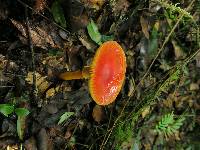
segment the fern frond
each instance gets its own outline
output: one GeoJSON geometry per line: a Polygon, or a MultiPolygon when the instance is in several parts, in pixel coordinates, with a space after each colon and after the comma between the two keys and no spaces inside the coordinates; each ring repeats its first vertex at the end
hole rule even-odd
{"type": "Polygon", "coordinates": [[[183,9],[177,6],[179,3],[175,4],[170,3],[172,4],[170,4],[163,0],[152,0],[157,3],[163,7],[170,10],[170,11],[174,12],[178,12],[179,14],[183,14],[184,16],[189,18],[193,20],[194,20],[192,15],[190,13],[183,9]]]}
{"type": "Polygon", "coordinates": [[[164,134],[165,136],[169,136],[177,132],[181,126],[182,126],[185,119],[185,117],[181,116],[180,118],[176,120],[175,121],[173,112],[168,114],[167,114],[163,116],[156,126],[155,129],[159,134],[164,134]]]}
{"type": "Polygon", "coordinates": [[[161,94],[162,92],[166,92],[169,88],[170,84],[171,85],[179,79],[182,71],[181,67],[177,66],[173,71],[167,80],[164,81],[164,83],[162,83],[160,87],[158,89],[155,95],[155,98],[158,98],[161,94]]]}
{"type": "Polygon", "coordinates": [[[133,131],[132,131],[133,129],[130,123],[125,124],[123,123],[119,123],[116,128],[115,133],[115,139],[117,144],[116,145],[116,149],[121,149],[121,144],[124,142],[128,142],[131,138],[133,135],[133,131]]]}

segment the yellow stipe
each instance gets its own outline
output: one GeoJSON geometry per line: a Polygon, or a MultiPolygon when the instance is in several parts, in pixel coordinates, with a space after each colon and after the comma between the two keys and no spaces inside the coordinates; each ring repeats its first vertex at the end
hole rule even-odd
{"type": "Polygon", "coordinates": [[[87,79],[91,77],[92,71],[90,66],[84,66],[83,70],[82,71],[82,75],[84,79],[87,79]]]}
{"type": "Polygon", "coordinates": [[[82,79],[86,79],[90,78],[90,72],[91,74],[90,67],[88,66],[84,66],[83,70],[82,71],[78,70],[80,71],[67,72],[61,73],[58,77],[59,79],[66,80],[82,79]]]}
{"type": "Polygon", "coordinates": [[[82,76],[82,72],[80,71],[75,71],[73,72],[67,72],[61,73],[58,77],[60,78],[58,79],[67,80],[80,79],[84,78],[82,76]]]}

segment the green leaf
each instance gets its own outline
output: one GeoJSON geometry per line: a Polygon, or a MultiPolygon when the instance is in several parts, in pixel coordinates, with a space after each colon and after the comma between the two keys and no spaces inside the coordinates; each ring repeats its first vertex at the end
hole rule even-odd
{"type": "Polygon", "coordinates": [[[63,10],[59,1],[55,0],[57,1],[54,1],[53,5],[52,3],[51,11],[53,15],[55,21],[61,25],[62,27],[66,28],[66,22],[63,10]]]}
{"type": "Polygon", "coordinates": [[[155,24],[151,33],[148,46],[148,53],[150,58],[151,58],[155,57],[157,52],[158,46],[158,31],[159,23],[158,22],[156,23],[155,24]]]}
{"type": "Polygon", "coordinates": [[[18,117],[17,122],[17,133],[18,135],[20,140],[23,140],[23,136],[25,127],[25,124],[26,116],[30,113],[28,109],[24,108],[17,108],[16,107],[15,112],[18,117]]]}
{"type": "Polygon", "coordinates": [[[97,26],[92,19],[89,24],[87,26],[88,33],[91,39],[98,44],[101,45],[102,43],[101,39],[102,39],[100,32],[98,31],[98,27],[97,26]]]}
{"type": "Polygon", "coordinates": [[[7,104],[0,104],[0,112],[7,117],[8,117],[9,114],[13,113],[14,109],[14,106],[7,104]]]}
{"type": "Polygon", "coordinates": [[[16,108],[15,110],[15,114],[16,113],[18,117],[24,117],[28,115],[30,113],[28,109],[24,108],[16,108]]]}
{"type": "Polygon", "coordinates": [[[102,35],[101,38],[102,43],[103,42],[110,41],[114,40],[114,36],[112,35],[108,36],[106,35],[102,35]]]}
{"type": "Polygon", "coordinates": [[[174,119],[174,115],[172,111],[171,113],[164,115],[158,123],[155,128],[155,129],[159,134],[163,133],[165,136],[169,136],[173,134],[178,131],[178,129],[182,126],[183,122],[185,119],[185,117],[181,116],[180,118],[176,120],[174,119]]]}
{"type": "Polygon", "coordinates": [[[18,116],[17,123],[17,133],[19,137],[20,140],[23,140],[24,131],[25,127],[25,121],[26,117],[22,117],[18,116]]]}
{"type": "Polygon", "coordinates": [[[67,120],[70,116],[74,115],[74,112],[65,112],[60,118],[59,123],[58,121],[58,125],[62,124],[63,122],[67,120]]]}

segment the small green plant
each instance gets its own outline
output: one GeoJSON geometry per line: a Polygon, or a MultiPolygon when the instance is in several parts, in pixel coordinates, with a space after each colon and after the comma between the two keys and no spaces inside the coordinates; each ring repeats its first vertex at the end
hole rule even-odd
{"type": "Polygon", "coordinates": [[[17,108],[16,107],[15,112],[18,118],[17,121],[17,132],[20,140],[23,140],[24,131],[25,125],[26,116],[30,113],[26,108],[17,108]]]}
{"type": "Polygon", "coordinates": [[[23,137],[25,125],[26,116],[30,113],[26,108],[16,108],[12,105],[8,104],[0,104],[0,112],[7,117],[8,117],[9,114],[15,113],[17,116],[17,133],[19,137],[20,140],[23,140],[23,137]]]}
{"type": "Polygon", "coordinates": [[[58,125],[62,124],[63,122],[67,120],[67,119],[73,115],[74,115],[74,112],[65,112],[63,115],[62,114],[58,123],[58,125]]]}
{"type": "Polygon", "coordinates": [[[14,112],[14,106],[7,104],[0,104],[0,112],[7,117],[8,117],[8,115],[14,112]]]}
{"type": "Polygon", "coordinates": [[[88,33],[90,37],[93,41],[99,45],[100,45],[104,42],[107,41],[112,40],[115,38],[112,36],[102,35],[99,31],[97,26],[92,19],[89,24],[87,26],[88,33]]]}
{"type": "Polygon", "coordinates": [[[102,44],[101,39],[101,35],[99,31],[98,32],[98,28],[97,25],[93,22],[95,21],[91,20],[87,27],[88,33],[91,39],[96,43],[100,45],[102,44]]]}
{"type": "Polygon", "coordinates": [[[121,145],[125,142],[126,142],[128,143],[132,137],[133,136],[133,132],[131,124],[128,124],[120,123],[117,127],[115,131],[115,140],[117,144],[116,144],[115,148],[116,150],[121,149],[121,145]]]}
{"type": "Polygon", "coordinates": [[[172,85],[174,85],[180,78],[182,74],[182,66],[181,68],[178,64],[177,67],[176,67],[170,71],[169,76],[169,77],[159,84],[158,87],[156,85],[151,87],[149,90],[143,92],[144,97],[143,98],[141,102],[136,106],[135,107],[135,111],[132,111],[132,124],[134,124],[134,123],[145,109],[148,107],[153,105],[156,100],[159,100],[159,98],[164,92],[166,93],[172,85]]]}
{"type": "Polygon", "coordinates": [[[171,135],[178,131],[181,126],[182,126],[185,119],[185,117],[181,116],[181,117],[175,120],[174,114],[173,112],[168,114],[167,114],[163,116],[156,126],[155,129],[155,131],[159,133],[160,134],[164,134],[166,137],[171,135]]]}
{"type": "Polygon", "coordinates": [[[179,80],[182,74],[182,70],[183,68],[179,66],[176,67],[176,68],[171,71],[169,78],[168,78],[161,84],[156,92],[155,96],[153,97],[155,98],[159,98],[159,97],[163,91],[164,92],[165,92],[169,90],[170,86],[171,85],[172,85],[177,81],[179,80]]]}

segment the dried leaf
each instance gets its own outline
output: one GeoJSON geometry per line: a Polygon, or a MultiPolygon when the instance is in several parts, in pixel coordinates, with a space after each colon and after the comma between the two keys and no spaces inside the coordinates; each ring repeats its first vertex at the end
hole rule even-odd
{"type": "Polygon", "coordinates": [[[96,105],[93,109],[92,115],[94,120],[99,123],[104,119],[104,114],[105,116],[104,112],[103,107],[98,105],[96,105]]]}
{"type": "Polygon", "coordinates": [[[182,48],[181,48],[175,40],[172,40],[172,43],[174,48],[175,56],[177,60],[180,59],[182,59],[186,57],[186,55],[182,48]]]}
{"type": "Polygon", "coordinates": [[[163,59],[161,60],[160,61],[161,65],[159,67],[165,71],[167,71],[172,68],[171,67],[167,62],[167,61],[163,59]]]}
{"type": "Polygon", "coordinates": [[[0,82],[6,82],[10,80],[10,79],[3,74],[2,70],[0,70],[0,82]]]}
{"type": "Polygon", "coordinates": [[[6,148],[6,150],[18,150],[18,145],[8,145],[6,148]]]}
{"type": "Polygon", "coordinates": [[[157,3],[155,1],[151,0],[150,2],[149,0],[149,8],[150,12],[151,12],[155,13],[161,9],[161,6],[157,3]]]}
{"type": "Polygon", "coordinates": [[[56,89],[53,88],[49,89],[46,93],[46,98],[49,98],[55,95],[56,91],[58,91],[59,87],[54,88],[56,89]]]}
{"type": "Polygon", "coordinates": [[[148,21],[144,19],[145,18],[141,16],[140,18],[140,22],[142,29],[143,32],[146,38],[149,39],[148,25],[148,21]]]}
{"type": "Polygon", "coordinates": [[[150,107],[146,107],[143,111],[141,115],[142,115],[142,118],[146,118],[144,117],[150,113],[150,107]]]}
{"type": "Polygon", "coordinates": [[[65,133],[65,139],[70,139],[71,135],[72,137],[72,132],[69,130],[68,129],[65,133]]]}
{"type": "Polygon", "coordinates": [[[15,20],[11,19],[11,21],[16,28],[20,31],[23,36],[28,38],[27,29],[25,25],[15,20]]]}
{"type": "Polygon", "coordinates": [[[55,68],[56,67],[58,69],[62,69],[66,67],[67,67],[67,65],[64,61],[64,57],[60,56],[59,57],[57,56],[47,56],[49,57],[44,57],[42,63],[43,64],[47,66],[48,66],[49,70],[51,68],[55,68]]]}
{"type": "Polygon", "coordinates": [[[46,5],[46,0],[36,0],[34,9],[35,9],[36,12],[43,12],[46,5]]]}
{"type": "Polygon", "coordinates": [[[71,23],[72,25],[73,23],[72,30],[73,31],[75,32],[81,29],[85,29],[85,26],[86,28],[89,22],[89,19],[87,15],[86,14],[82,14],[79,16],[72,16],[71,23]]]}
{"type": "Polygon", "coordinates": [[[200,67],[200,51],[196,56],[195,58],[196,62],[196,65],[199,69],[200,67]]]}
{"type": "MultiPolygon", "coordinates": [[[[55,40],[61,39],[56,37],[57,38],[53,37],[55,31],[51,29],[55,29],[55,27],[53,27],[53,25],[46,22],[40,22],[39,25],[40,25],[39,27],[37,23],[34,22],[33,24],[30,20],[30,33],[33,45],[36,46],[40,47],[44,49],[48,49],[50,44],[51,47],[58,48],[56,47],[60,46],[58,41],[54,41],[53,39],[57,39],[55,40]]],[[[27,26],[24,24],[15,20],[11,19],[11,21],[16,28],[21,32],[21,35],[19,35],[20,40],[25,44],[28,44],[28,35],[27,26]]]]}
{"type": "Polygon", "coordinates": [[[164,106],[170,108],[173,106],[174,99],[175,99],[173,94],[169,94],[169,95],[166,100],[163,101],[164,106]]]}
{"type": "Polygon", "coordinates": [[[190,86],[190,90],[193,91],[195,90],[199,90],[199,85],[196,83],[191,83],[190,86]]]}
{"type": "Polygon", "coordinates": [[[27,149],[28,150],[28,149],[31,150],[37,150],[36,140],[34,136],[33,136],[29,138],[24,142],[24,146],[26,150],[27,149]]]}
{"type": "MultiPolygon", "coordinates": [[[[46,77],[41,76],[37,71],[36,74],[36,85],[38,89],[39,92],[42,93],[48,88],[50,84],[46,79],[46,77]]],[[[33,72],[29,72],[25,80],[30,84],[33,84],[33,72]]]]}
{"type": "Polygon", "coordinates": [[[105,0],[81,0],[81,2],[85,4],[87,6],[91,8],[93,8],[97,10],[99,10],[105,2],[105,0]]]}
{"type": "Polygon", "coordinates": [[[135,81],[133,77],[131,77],[130,81],[129,79],[130,84],[129,82],[129,87],[128,96],[130,97],[134,90],[135,90],[136,86],[135,81]]]}
{"type": "Polygon", "coordinates": [[[127,0],[116,0],[118,1],[115,0],[114,1],[110,1],[110,5],[112,6],[113,11],[115,14],[116,15],[120,14],[118,13],[123,13],[127,11],[128,7],[130,6],[130,2],[127,0]]]}
{"type": "Polygon", "coordinates": [[[96,45],[92,42],[91,41],[83,30],[79,30],[78,34],[80,35],[78,37],[80,41],[88,50],[92,50],[93,51],[95,49],[96,45]]]}
{"type": "Polygon", "coordinates": [[[144,149],[147,150],[151,150],[152,148],[151,144],[149,143],[144,143],[144,149]]]}
{"type": "Polygon", "coordinates": [[[82,37],[79,37],[80,42],[89,50],[91,50],[93,46],[88,40],[82,37]]]}

